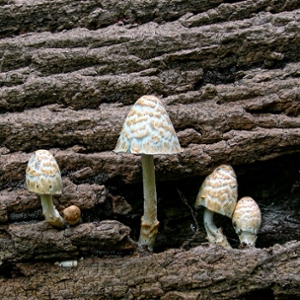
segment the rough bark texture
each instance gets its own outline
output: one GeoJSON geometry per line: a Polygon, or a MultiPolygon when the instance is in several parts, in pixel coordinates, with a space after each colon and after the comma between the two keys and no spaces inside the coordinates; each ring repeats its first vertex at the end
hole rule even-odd
{"type": "Polygon", "coordinates": [[[6,294],[12,299],[169,299],[240,299],[241,295],[248,295],[246,299],[262,299],[257,297],[258,291],[271,299],[274,293],[275,299],[289,299],[288,296],[300,297],[299,285],[300,281],[299,273],[300,269],[300,243],[288,243],[284,247],[277,245],[269,249],[253,250],[232,250],[228,251],[213,247],[197,247],[187,252],[180,250],[169,250],[163,253],[145,257],[122,259],[85,259],[80,261],[77,268],[69,269],[59,268],[59,266],[47,263],[18,263],[14,270],[16,278],[12,280],[0,279],[0,294],[5,299],[6,294]],[[53,284],[53,288],[48,289],[53,284]]]}
{"type": "MultiPolygon", "coordinates": [[[[198,1],[137,0],[77,1],[62,0],[48,1],[0,0],[0,288],[2,299],[154,299],[250,299],[256,297],[275,299],[292,299],[300,296],[299,242],[287,243],[292,240],[300,240],[299,187],[300,153],[300,5],[298,0],[198,1]],[[166,107],[185,151],[178,156],[155,156],[160,231],[154,255],[131,257],[136,247],[142,207],[141,161],[139,156],[112,153],[122,124],[132,104],[143,94],[157,94],[166,107]],[[254,197],[262,209],[263,221],[257,244],[260,249],[227,251],[198,245],[205,242],[205,233],[201,223],[202,212],[194,213],[192,207],[202,179],[221,163],[231,164],[238,174],[239,197],[246,195],[254,197]],[[79,206],[83,213],[83,224],[62,230],[56,230],[44,222],[38,197],[26,191],[24,184],[25,169],[32,152],[40,147],[50,150],[57,160],[62,172],[64,189],[61,197],[54,197],[54,203],[59,211],[72,204],[79,206]],[[78,260],[82,257],[77,269],[64,269],[52,263],[67,259],[78,260]],[[172,247],[181,248],[176,250],[165,250],[172,247]]],[[[229,219],[216,218],[217,225],[222,226],[234,248],[239,245],[229,219]]]]}

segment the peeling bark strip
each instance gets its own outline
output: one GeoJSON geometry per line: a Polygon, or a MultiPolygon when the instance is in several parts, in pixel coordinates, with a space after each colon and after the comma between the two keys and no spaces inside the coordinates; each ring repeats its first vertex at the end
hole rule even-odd
{"type": "MultiPolygon", "coordinates": [[[[221,0],[205,0],[192,2],[181,0],[175,2],[171,2],[167,0],[156,1],[138,0],[129,0],[122,1],[114,0],[98,2],[93,0],[81,1],[60,0],[55,2],[42,0],[36,1],[29,0],[29,1],[16,0],[10,1],[1,0],[0,5],[4,5],[0,12],[0,32],[2,36],[33,31],[37,29],[45,31],[57,31],[68,30],[77,27],[85,27],[91,30],[111,25],[119,22],[130,23],[138,22],[143,23],[151,21],[161,22],[168,21],[179,18],[186,13],[193,11],[202,12],[215,7],[223,1],[221,0]]],[[[259,5],[263,8],[267,5],[263,3],[259,5]]],[[[287,5],[289,7],[296,5],[292,3],[287,5]]],[[[281,11],[280,7],[276,9],[274,5],[274,9],[281,11]]]]}
{"type": "Polygon", "coordinates": [[[0,279],[0,295],[4,299],[91,299],[215,299],[241,299],[246,296],[254,298],[258,291],[266,293],[270,299],[288,299],[300,297],[299,287],[300,283],[300,242],[292,242],[282,246],[276,245],[270,249],[232,250],[224,250],[214,247],[197,247],[186,252],[179,250],[170,250],[163,253],[140,258],[134,257],[127,259],[88,259],[78,262],[78,268],[66,269],[49,263],[37,264],[19,263],[14,272],[24,275],[23,277],[8,279],[4,278],[0,279]]]}

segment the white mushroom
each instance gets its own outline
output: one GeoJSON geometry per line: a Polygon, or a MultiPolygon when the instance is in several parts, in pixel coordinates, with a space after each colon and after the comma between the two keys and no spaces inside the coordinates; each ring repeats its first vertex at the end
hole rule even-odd
{"type": "Polygon", "coordinates": [[[179,141],[171,121],[166,111],[161,102],[157,97],[151,95],[147,95],[139,98],[129,112],[124,123],[116,146],[114,152],[141,154],[142,158],[143,187],[144,191],[144,214],[142,218],[139,242],[140,245],[145,245],[152,251],[158,230],[159,223],[157,219],[157,203],[154,164],[153,155],[160,154],[174,154],[182,152],[179,141]]]}
{"type": "Polygon", "coordinates": [[[207,239],[212,243],[218,244],[225,248],[231,248],[231,246],[222,232],[222,229],[215,226],[213,219],[214,213],[218,213],[231,218],[237,201],[237,182],[235,173],[232,167],[228,165],[220,165],[209,175],[205,179],[201,186],[195,202],[195,208],[197,209],[201,206],[205,206],[204,215],[204,224],[207,234],[207,239]]]}
{"type": "Polygon", "coordinates": [[[237,234],[238,234],[241,245],[241,247],[254,247],[257,239],[257,235],[261,225],[261,213],[260,209],[255,200],[250,197],[242,197],[237,203],[232,219],[233,225],[237,234]]]}
{"type": "Polygon", "coordinates": [[[63,210],[63,216],[66,222],[72,226],[73,226],[81,222],[81,212],[80,208],[75,205],[71,205],[63,210]]]}
{"type": "Polygon", "coordinates": [[[26,171],[26,184],[28,191],[36,193],[40,196],[42,205],[43,213],[47,222],[52,225],[58,227],[62,228],[65,226],[65,222],[58,212],[53,204],[52,195],[60,195],[62,191],[62,187],[61,176],[59,168],[55,159],[49,151],[45,150],[37,150],[31,157],[28,163],[26,171]]]}

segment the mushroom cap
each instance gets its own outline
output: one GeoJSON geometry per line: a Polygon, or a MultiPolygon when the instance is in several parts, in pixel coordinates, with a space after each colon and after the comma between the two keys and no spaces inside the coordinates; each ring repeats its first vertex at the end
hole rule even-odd
{"type": "Polygon", "coordinates": [[[129,112],[124,123],[116,146],[114,152],[155,155],[156,154],[174,154],[182,152],[182,149],[171,121],[167,113],[160,100],[156,97],[152,95],[145,95],[138,99],[129,112]]]}
{"type": "Polygon", "coordinates": [[[261,212],[259,207],[255,201],[255,200],[250,197],[247,196],[242,198],[237,202],[235,210],[233,214],[232,219],[233,225],[238,235],[240,231],[247,232],[248,232],[256,235],[258,232],[260,228],[261,224],[261,212]]]}
{"type": "Polygon", "coordinates": [[[45,150],[37,150],[31,157],[28,163],[26,171],[26,184],[28,191],[36,193],[40,195],[44,194],[53,195],[57,195],[61,194],[62,190],[61,174],[57,163],[54,157],[49,151],[45,150]]]}
{"type": "Polygon", "coordinates": [[[231,218],[235,208],[237,200],[237,184],[236,175],[232,167],[228,165],[219,165],[213,172],[207,176],[201,186],[196,199],[195,208],[199,208],[199,206],[203,206],[212,211],[229,217],[231,218]]]}
{"type": "Polygon", "coordinates": [[[79,221],[81,216],[81,212],[80,208],[75,205],[71,205],[63,210],[64,219],[71,225],[76,225],[79,221]]]}

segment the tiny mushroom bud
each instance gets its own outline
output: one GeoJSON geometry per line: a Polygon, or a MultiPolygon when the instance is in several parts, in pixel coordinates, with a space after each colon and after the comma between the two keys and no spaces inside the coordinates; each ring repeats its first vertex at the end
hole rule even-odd
{"type": "Polygon", "coordinates": [[[240,242],[240,247],[254,247],[257,239],[257,235],[261,225],[261,213],[260,209],[255,200],[250,197],[242,197],[237,203],[232,219],[233,225],[237,234],[238,234],[240,242]]]}
{"type": "Polygon", "coordinates": [[[201,186],[196,199],[195,208],[197,209],[201,206],[205,206],[204,215],[204,224],[207,234],[207,239],[212,243],[218,244],[225,248],[231,248],[231,246],[222,232],[222,228],[217,228],[214,223],[213,218],[214,212],[231,218],[237,201],[237,182],[235,173],[232,167],[228,165],[220,165],[209,175],[205,179],[201,186]]]}
{"type": "Polygon", "coordinates": [[[63,215],[65,220],[72,226],[73,226],[81,222],[81,212],[80,208],[75,205],[71,205],[63,210],[63,215]]]}
{"type": "Polygon", "coordinates": [[[145,95],[138,99],[127,115],[116,146],[114,152],[141,154],[143,179],[144,199],[144,214],[142,218],[139,241],[139,245],[143,245],[148,247],[152,252],[158,229],[159,223],[157,219],[157,201],[155,179],[154,164],[153,155],[160,154],[165,154],[167,155],[180,153],[182,150],[177,136],[171,121],[164,107],[159,99],[152,95],[145,95]]]}
{"type": "Polygon", "coordinates": [[[37,150],[31,157],[28,163],[26,171],[26,184],[28,191],[36,193],[40,196],[42,205],[43,213],[47,222],[52,225],[58,227],[62,228],[65,226],[65,222],[58,212],[53,204],[52,195],[60,195],[62,191],[62,187],[61,176],[59,168],[55,159],[49,151],[45,150],[37,150]]]}

